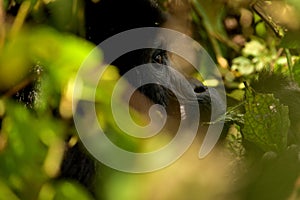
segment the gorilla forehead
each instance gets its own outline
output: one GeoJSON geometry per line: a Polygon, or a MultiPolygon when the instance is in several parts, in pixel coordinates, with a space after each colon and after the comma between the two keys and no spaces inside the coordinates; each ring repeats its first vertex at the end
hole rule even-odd
{"type": "Polygon", "coordinates": [[[157,27],[162,25],[166,20],[166,15],[160,10],[156,2],[149,0],[101,0],[97,3],[87,0],[85,5],[87,10],[90,11],[85,15],[86,21],[86,36],[88,40],[92,41],[96,44],[98,44],[109,37],[116,34],[130,29],[142,27],[157,27]]]}

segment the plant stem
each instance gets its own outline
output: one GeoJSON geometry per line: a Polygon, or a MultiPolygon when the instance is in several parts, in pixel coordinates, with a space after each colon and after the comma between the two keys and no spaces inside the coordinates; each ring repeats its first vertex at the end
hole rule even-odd
{"type": "Polygon", "coordinates": [[[293,71],[293,66],[292,61],[291,54],[289,50],[290,49],[285,48],[284,50],[286,55],[287,61],[289,72],[289,73],[291,80],[294,80],[293,71]]]}

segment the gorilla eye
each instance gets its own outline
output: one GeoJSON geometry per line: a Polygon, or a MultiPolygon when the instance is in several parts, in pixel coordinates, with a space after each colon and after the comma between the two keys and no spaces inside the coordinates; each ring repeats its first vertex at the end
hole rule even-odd
{"type": "Polygon", "coordinates": [[[155,50],[152,57],[152,61],[159,64],[164,64],[165,66],[166,62],[167,56],[165,51],[163,50],[158,49],[156,50],[155,50]]]}

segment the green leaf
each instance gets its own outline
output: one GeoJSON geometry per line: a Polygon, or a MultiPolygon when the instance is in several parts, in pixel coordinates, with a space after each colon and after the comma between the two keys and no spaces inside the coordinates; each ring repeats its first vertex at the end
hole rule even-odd
{"type": "Polygon", "coordinates": [[[263,37],[266,35],[267,31],[265,24],[261,22],[262,23],[258,23],[255,28],[256,32],[258,36],[263,37]]]}
{"type": "Polygon", "coordinates": [[[256,93],[249,88],[246,90],[245,117],[245,122],[243,132],[245,139],[254,143],[258,145],[262,150],[267,151],[271,151],[280,152],[287,148],[287,137],[290,124],[288,113],[288,107],[280,103],[278,99],[274,98],[273,94],[264,94],[256,93]]]}
{"type": "Polygon", "coordinates": [[[296,61],[293,67],[293,73],[295,81],[300,85],[300,60],[299,60],[297,61],[296,61]]]}
{"type": "Polygon", "coordinates": [[[245,91],[244,90],[237,89],[235,90],[234,90],[230,93],[229,93],[226,95],[238,101],[242,101],[243,100],[245,95],[245,91]]]}

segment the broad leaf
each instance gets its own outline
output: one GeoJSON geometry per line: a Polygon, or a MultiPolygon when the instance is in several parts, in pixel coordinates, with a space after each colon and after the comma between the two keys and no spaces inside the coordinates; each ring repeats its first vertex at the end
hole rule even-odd
{"type": "Polygon", "coordinates": [[[256,93],[249,88],[246,90],[245,117],[245,122],[243,132],[245,139],[250,141],[258,145],[262,150],[267,151],[271,151],[280,152],[287,147],[287,137],[290,124],[288,113],[288,107],[280,103],[278,99],[274,98],[273,94],[264,94],[256,93]]]}

